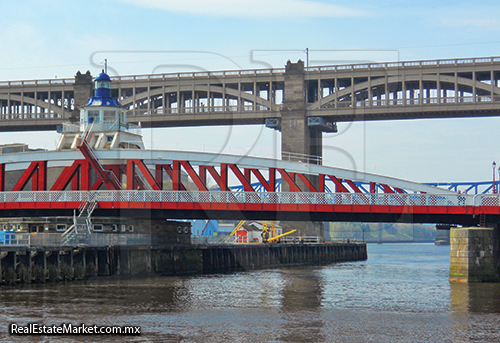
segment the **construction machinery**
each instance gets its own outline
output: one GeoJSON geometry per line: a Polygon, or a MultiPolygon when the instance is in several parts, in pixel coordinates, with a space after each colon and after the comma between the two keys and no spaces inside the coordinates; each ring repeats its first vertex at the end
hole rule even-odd
{"type": "Polygon", "coordinates": [[[230,234],[229,237],[236,236],[235,243],[239,244],[246,243],[252,243],[256,244],[276,242],[280,238],[290,234],[297,231],[296,230],[292,230],[283,234],[277,235],[275,227],[273,221],[262,221],[262,229],[260,235],[262,239],[255,242],[248,242],[248,236],[241,237],[236,234],[242,228],[246,221],[247,220],[241,220],[238,224],[230,234]],[[270,224],[271,230],[269,227],[270,224]]]}

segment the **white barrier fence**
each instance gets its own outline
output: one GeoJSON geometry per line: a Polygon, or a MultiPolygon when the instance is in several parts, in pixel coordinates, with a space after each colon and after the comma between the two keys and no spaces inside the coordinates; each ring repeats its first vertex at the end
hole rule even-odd
{"type": "Polygon", "coordinates": [[[191,238],[191,243],[194,244],[212,244],[216,245],[225,244],[234,244],[236,241],[235,236],[230,236],[220,235],[216,236],[200,235],[192,235],[191,238]]]}
{"type": "MultiPolygon", "coordinates": [[[[152,245],[152,236],[148,234],[127,234],[105,233],[96,233],[81,237],[76,241],[68,245],[80,245],[100,247],[107,246],[147,245],[152,245]]],[[[65,242],[60,233],[0,233],[0,247],[29,246],[63,246],[65,242]]]]}
{"type": "Polygon", "coordinates": [[[378,205],[401,206],[500,206],[500,194],[480,194],[476,195],[458,194],[421,194],[413,193],[409,194],[391,193],[337,193],[275,192],[243,192],[201,191],[156,191],[152,190],[138,191],[123,190],[117,191],[36,191],[0,192],[0,202],[81,202],[86,201],[109,202],[171,202],[222,203],[307,204],[344,205],[378,205]]]}
{"type": "Polygon", "coordinates": [[[322,242],[321,238],[317,236],[287,236],[280,238],[280,243],[292,244],[318,244],[322,242]]]}
{"type": "MultiPolygon", "coordinates": [[[[105,233],[95,233],[81,238],[69,245],[81,245],[97,247],[114,246],[145,245],[149,246],[155,243],[153,236],[146,234],[127,234],[105,233]]],[[[64,246],[64,240],[61,234],[57,233],[8,233],[4,234],[0,234],[0,247],[31,246],[64,246]]],[[[231,245],[237,243],[234,236],[200,236],[193,235],[191,238],[191,244],[215,244],[213,245],[227,244],[231,245]]],[[[308,244],[321,243],[321,238],[316,236],[306,236],[302,237],[290,236],[280,238],[280,243],[295,244],[308,244]]]]}
{"type": "Polygon", "coordinates": [[[30,244],[30,236],[32,236],[28,233],[0,233],[0,247],[5,246],[29,246],[30,244]]]}

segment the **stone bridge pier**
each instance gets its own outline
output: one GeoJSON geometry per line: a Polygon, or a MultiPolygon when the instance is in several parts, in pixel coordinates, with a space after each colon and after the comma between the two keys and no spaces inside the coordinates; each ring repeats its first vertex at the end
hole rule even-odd
{"type": "MultiPolygon", "coordinates": [[[[281,120],[280,126],[281,134],[281,143],[282,160],[292,161],[318,165],[322,165],[322,154],[323,146],[322,141],[323,131],[336,132],[336,126],[330,122],[328,126],[323,117],[308,117],[307,112],[308,92],[308,87],[304,62],[300,60],[296,63],[293,63],[289,60],[286,65],[284,79],[284,97],[281,112],[280,110],[281,120]]],[[[314,222],[282,222],[281,224],[285,231],[296,229],[296,236],[318,236],[324,238],[324,226],[322,222],[314,222]]],[[[293,179],[303,191],[310,191],[301,180],[293,179]]],[[[312,177],[309,180],[317,189],[319,185],[319,177],[312,177]]],[[[282,191],[289,191],[289,186],[283,181],[282,186],[282,191]]]]}
{"type": "Polygon", "coordinates": [[[78,121],[80,113],[80,108],[86,104],[88,100],[93,94],[93,84],[92,77],[90,71],[88,71],[83,75],[79,70],[75,76],[74,91],[74,110],[71,111],[70,121],[78,121]]]}
{"type": "Polygon", "coordinates": [[[450,239],[450,274],[449,278],[452,283],[496,282],[500,282],[500,223],[494,224],[487,224],[486,227],[469,227],[451,228],[450,239]]]}
{"type": "Polygon", "coordinates": [[[307,116],[307,90],[305,76],[304,63],[300,60],[296,63],[287,62],[284,80],[284,98],[281,111],[282,155],[282,159],[314,164],[321,164],[322,154],[322,126],[313,124],[307,116]]]}

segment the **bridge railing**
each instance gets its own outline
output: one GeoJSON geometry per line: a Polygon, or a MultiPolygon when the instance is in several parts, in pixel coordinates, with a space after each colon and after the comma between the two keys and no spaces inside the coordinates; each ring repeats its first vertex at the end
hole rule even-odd
{"type": "Polygon", "coordinates": [[[308,204],[341,205],[374,205],[397,206],[500,206],[500,194],[481,194],[477,195],[459,194],[379,193],[323,193],[301,192],[237,192],[239,193],[216,191],[174,191],[134,190],[105,191],[38,191],[0,192],[0,202],[9,203],[18,203],[29,202],[33,203],[54,202],[75,202],[76,208],[82,202],[93,200],[100,202],[163,202],[186,203],[221,203],[308,204]]]}
{"type": "Polygon", "coordinates": [[[201,106],[181,107],[154,109],[149,110],[145,109],[136,109],[127,111],[127,115],[130,119],[135,113],[135,116],[146,115],[173,115],[189,113],[203,113],[232,112],[259,112],[272,110],[268,106],[260,105],[228,105],[226,106],[201,106]]]}
{"type": "Polygon", "coordinates": [[[475,201],[474,205],[477,206],[500,206],[500,195],[498,194],[479,194],[475,197],[475,201]]]}
{"type": "Polygon", "coordinates": [[[282,156],[282,160],[289,161],[298,161],[304,163],[320,165],[322,164],[322,157],[313,155],[296,153],[292,152],[284,151],[283,150],[281,154],[282,156]]]}
{"type": "MultiPolygon", "coordinates": [[[[92,123],[93,131],[118,131],[125,130],[132,133],[136,134],[140,134],[142,128],[135,124],[131,123],[127,123],[116,121],[105,121],[99,122],[92,123]]],[[[63,122],[61,126],[58,127],[58,133],[77,133],[82,131],[82,126],[79,124],[71,123],[67,122],[63,122]]],[[[89,124],[85,126],[85,130],[89,129],[88,128],[89,124]]]]}
{"type": "Polygon", "coordinates": [[[454,59],[431,60],[413,61],[390,62],[382,63],[369,63],[347,64],[341,65],[319,66],[315,66],[304,68],[310,72],[327,71],[331,70],[342,71],[353,69],[359,70],[360,69],[380,69],[412,67],[437,66],[450,65],[480,64],[498,62],[500,62],[500,57],[489,57],[485,58],[476,58],[454,59]]]}
{"type": "Polygon", "coordinates": [[[334,102],[329,102],[321,106],[322,109],[362,107],[404,106],[419,105],[445,104],[468,103],[500,102],[500,96],[465,96],[457,97],[453,96],[451,97],[410,98],[373,100],[367,100],[349,101],[349,100],[334,102]]]}
{"type": "MultiPolygon", "coordinates": [[[[470,58],[414,61],[397,61],[381,63],[377,62],[371,63],[344,64],[306,67],[305,70],[309,72],[332,71],[358,70],[367,69],[384,69],[393,68],[441,66],[476,64],[488,64],[500,62],[500,57],[482,57],[480,58],[470,58]]],[[[245,69],[235,70],[183,72],[158,74],[129,75],[119,76],[111,76],[111,80],[120,82],[149,81],[153,81],[161,79],[192,78],[221,77],[221,78],[253,75],[272,74],[281,74],[285,72],[285,68],[267,68],[265,69],[245,69]]],[[[66,78],[62,79],[26,80],[0,81],[0,87],[7,87],[18,86],[23,87],[27,86],[62,85],[71,85],[75,83],[75,78],[66,78]]]]}
{"type": "Polygon", "coordinates": [[[33,80],[24,80],[4,81],[0,81],[0,87],[5,86],[9,87],[12,86],[34,86],[57,85],[71,85],[75,83],[75,79],[73,78],[66,78],[62,79],[55,79],[33,80]]]}

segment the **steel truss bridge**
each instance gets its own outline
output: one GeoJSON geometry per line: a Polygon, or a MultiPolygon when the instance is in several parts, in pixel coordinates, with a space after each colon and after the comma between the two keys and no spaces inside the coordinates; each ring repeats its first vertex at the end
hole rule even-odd
{"type": "Polygon", "coordinates": [[[96,216],[142,216],[160,218],[308,220],[319,221],[420,222],[476,225],[481,217],[500,218],[500,196],[493,194],[467,195],[404,180],[338,168],[269,159],[205,153],[144,150],[121,150],[95,151],[95,156],[106,171],[113,174],[125,187],[104,182],[105,176],[91,160],[83,159],[80,151],[32,152],[0,156],[0,217],[72,215],[84,202],[97,202],[96,216]],[[288,191],[277,192],[275,184],[277,174],[286,183],[288,191]],[[229,182],[239,182],[244,189],[239,192],[230,191],[229,182]],[[369,191],[356,187],[358,180],[369,185],[369,191]],[[263,189],[257,191],[252,184],[252,178],[258,180],[263,189]],[[172,190],[164,190],[165,181],[171,182],[172,190]],[[220,190],[209,189],[210,182],[215,183],[220,190]]]}
{"type": "MultiPolygon", "coordinates": [[[[500,57],[475,58],[359,64],[309,67],[299,77],[304,79],[305,96],[304,104],[307,115],[313,122],[323,118],[335,122],[359,120],[371,120],[492,116],[499,115],[500,91],[500,57]]],[[[112,77],[112,92],[128,110],[129,122],[141,123],[145,127],[160,127],[249,124],[263,124],[279,120],[282,116],[284,98],[287,94],[285,69],[257,69],[126,76],[112,77]]],[[[90,83],[81,85],[76,79],[53,79],[0,82],[0,131],[53,130],[71,117],[73,111],[85,103],[90,91],[90,83]]]]}

